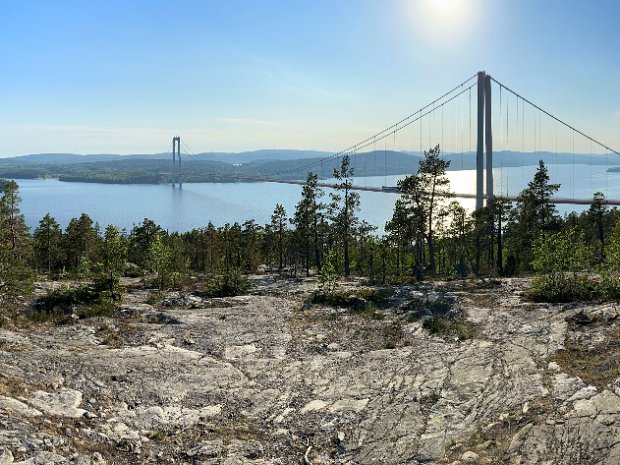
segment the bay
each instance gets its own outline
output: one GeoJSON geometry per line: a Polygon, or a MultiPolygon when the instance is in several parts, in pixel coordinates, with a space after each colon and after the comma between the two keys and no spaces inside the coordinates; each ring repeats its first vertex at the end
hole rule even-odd
{"type": "MultiPolygon", "coordinates": [[[[184,184],[182,190],[168,185],[126,185],[60,182],[56,180],[18,180],[22,200],[21,209],[29,227],[33,229],[48,211],[65,228],[71,219],[85,212],[102,226],[113,224],[129,230],[145,218],[150,218],[169,231],[183,231],[204,227],[211,221],[216,226],[253,219],[260,225],[268,223],[276,203],[281,203],[291,217],[301,194],[301,186],[271,183],[206,183],[184,184]]],[[[562,184],[558,196],[573,198],[591,198],[595,191],[602,191],[609,199],[620,199],[620,173],[608,173],[605,165],[548,165],[551,182],[562,184]]],[[[368,192],[362,191],[360,217],[378,227],[378,234],[382,233],[385,222],[391,217],[397,194],[368,192]]],[[[533,177],[537,166],[494,168],[495,194],[517,195],[533,177]]],[[[449,171],[452,191],[460,193],[475,193],[475,170],[449,171]]],[[[379,187],[384,185],[393,186],[404,176],[379,176],[355,179],[355,185],[379,187]]],[[[558,209],[562,214],[572,210],[582,211],[588,206],[559,205],[558,209]]],[[[473,209],[474,199],[462,199],[462,204],[469,210],[473,209]]],[[[330,189],[326,189],[326,199],[330,189]]]]}

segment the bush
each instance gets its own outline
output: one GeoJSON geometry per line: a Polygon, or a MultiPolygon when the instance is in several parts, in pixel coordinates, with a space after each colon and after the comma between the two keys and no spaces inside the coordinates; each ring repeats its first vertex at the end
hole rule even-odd
{"type": "Polygon", "coordinates": [[[322,294],[327,295],[334,293],[337,287],[338,274],[335,263],[335,256],[331,253],[327,253],[324,258],[323,264],[318,276],[319,282],[319,289],[322,294]]]}
{"type": "Polygon", "coordinates": [[[436,317],[432,317],[425,320],[422,326],[432,334],[448,337],[456,337],[460,340],[465,340],[473,338],[475,334],[475,330],[472,326],[457,320],[452,320],[436,317]]]}
{"type": "Polygon", "coordinates": [[[121,294],[105,290],[101,290],[94,286],[83,285],[71,287],[64,285],[51,291],[45,296],[35,302],[33,310],[26,315],[29,320],[36,322],[53,322],[57,324],[64,324],[71,321],[71,316],[74,312],[79,318],[89,318],[98,316],[111,317],[116,313],[121,294]]]}
{"type": "Polygon", "coordinates": [[[223,274],[214,276],[208,281],[205,291],[201,294],[205,297],[231,297],[247,293],[251,287],[250,283],[246,276],[239,270],[232,270],[223,274]]]}
{"type": "Polygon", "coordinates": [[[76,313],[81,319],[85,318],[100,317],[113,317],[115,314],[118,307],[117,300],[111,292],[107,291],[102,291],[99,295],[97,299],[92,305],[79,307],[76,311],[76,313]]]}
{"type": "Polygon", "coordinates": [[[597,288],[598,293],[602,299],[607,300],[613,300],[620,299],[620,279],[618,276],[607,273],[602,273],[600,283],[599,281],[597,288]]]}
{"type": "Polygon", "coordinates": [[[561,303],[579,301],[588,301],[598,298],[597,284],[586,277],[575,273],[551,273],[536,277],[532,280],[528,298],[535,301],[542,302],[561,303]]]}
{"type": "Polygon", "coordinates": [[[382,305],[386,303],[390,295],[389,289],[378,288],[372,288],[326,292],[320,288],[315,292],[310,300],[311,303],[326,304],[331,306],[351,308],[357,310],[363,310],[367,308],[369,304],[377,304],[382,305]]]}
{"type": "Polygon", "coordinates": [[[546,275],[538,276],[532,280],[528,297],[532,300],[540,302],[562,303],[580,301],[597,301],[612,300],[620,298],[620,277],[607,273],[603,273],[600,278],[591,275],[572,273],[551,273],[546,275]]]}
{"type": "Polygon", "coordinates": [[[93,302],[97,299],[97,292],[89,286],[82,285],[71,287],[63,285],[58,288],[51,291],[45,296],[37,300],[35,304],[36,307],[43,310],[50,311],[56,308],[60,308],[64,309],[81,304],[89,304],[93,302]]]}

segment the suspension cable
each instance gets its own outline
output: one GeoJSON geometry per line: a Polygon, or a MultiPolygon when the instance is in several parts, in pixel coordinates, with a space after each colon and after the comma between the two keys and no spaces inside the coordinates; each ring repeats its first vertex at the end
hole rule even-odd
{"type": "Polygon", "coordinates": [[[620,152],[616,151],[605,144],[592,137],[577,129],[573,126],[565,122],[524,97],[515,91],[503,84],[498,81],[491,76],[491,79],[495,82],[502,85],[505,89],[529,104],[551,118],[582,136],[595,143],[610,151],[617,155],[620,155],[620,152]]]}

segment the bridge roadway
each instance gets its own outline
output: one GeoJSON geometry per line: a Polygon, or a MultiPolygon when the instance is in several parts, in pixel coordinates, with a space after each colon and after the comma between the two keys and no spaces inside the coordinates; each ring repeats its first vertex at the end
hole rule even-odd
{"type": "MultiPolygon", "coordinates": [[[[261,178],[230,176],[217,176],[221,178],[233,179],[241,181],[258,182],[268,182],[298,185],[304,185],[306,181],[298,180],[268,179],[261,178]]],[[[395,187],[387,186],[378,187],[366,186],[354,186],[351,187],[352,190],[396,194],[400,191],[395,187]]],[[[578,199],[562,197],[553,197],[552,200],[555,204],[582,205],[590,205],[593,199],[578,199]]],[[[475,199],[477,194],[463,193],[454,193],[453,198],[470,199],[475,199]]],[[[607,205],[616,206],[620,206],[620,200],[609,199],[605,201],[607,205]]],[[[322,182],[318,182],[317,186],[327,188],[334,188],[334,184],[322,182]]],[[[517,196],[504,196],[502,197],[513,202],[517,201],[517,196]]]]}

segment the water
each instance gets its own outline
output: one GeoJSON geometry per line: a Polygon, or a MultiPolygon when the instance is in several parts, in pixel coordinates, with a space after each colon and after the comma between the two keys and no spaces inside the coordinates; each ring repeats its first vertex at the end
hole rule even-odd
{"type": "MultiPolygon", "coordinates": [[[[213,183],[185,184],[181,190],[165,185],[120,185],[85,183],[65,183],[54,180],[18,180],[22,200],[21,210],[29,227],[34,228],[48,211],[65,228],[71,219],[85,212],[102,226],[113,224],[128,230],[145,218],[150,218],[169,231],[185,231],[206,226],[210,220],[217,226],[254,219],[259,224],[268,224],[276,203],[282,203],[290,217],[301,194],[301,186],[270,183],[213,183]]],[[[620,173],[606,173],[606,166],[576,165],[548,165],[551,181],[562,185],[559,196],[573,198],[591,198],[594,192],[601,191],[609,198],[620,199],[620,173]]],[[[361,202],[360,217],[379,228],[377,232],[382,233],[384,224],[391,217],[397,194],[360,192],[361,202]]],[[[536,170],[535,166],[494,169],[495,194],[517,195],[532,178],[536,170]]],[[[475,170],[449,171],[452,191],[462,193],[475,193],[475,170]]],[[[396,181],[404,176],[357,178],[355,184],[363,186],[396,185],[396,181]]],[[[557,207],[561,213],[588,208],[583,206],[562,205],[557,207]]],[[[467,209],[472,209],[475,201],[470,198],[461,201],[467,209]]]]}

